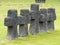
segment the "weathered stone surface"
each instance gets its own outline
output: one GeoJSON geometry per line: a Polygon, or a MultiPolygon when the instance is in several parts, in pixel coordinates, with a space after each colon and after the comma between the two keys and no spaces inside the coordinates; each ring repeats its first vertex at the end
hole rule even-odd
{"type": "Polygon", "coordinates": [[[39,9],[39,5],[37,4],[31,4],[31,9],[30,13],[31,19],[30,26],[30,30],[29,30],[31,34],[35,35],[36,34],[39,32],[38,24],[39,22],[38,23],[39,18],[38,17],[39,9]]]}
{"type": "Polygon", "coordinates": [[[55,9],[53,8],[48,8],[48,14],[47,14],[49,18],[49,22],[50,21],[56,20],[56,16],[55,9]]]}
{"type": "Polygon", "coordinates": [[[17,11],[15,10],[8,10],[8,16],[9,17],[5,18],[4,22],[5,20],[4,24],[6,24],[4,25],[8,27],[7,36],[8,39],[16,39],[14,38],[18,37],[17,28],[17,11]]]}
{"type": "Polygon", "coordinates": [[[38,33],[39,32],[38,21],[39,20],[36,20],[32,19],[30,23],[30,30],[29,30],[32,35],[34,35],[38,33]]]}
{"type": "Polygon", "coordinates": [[[49,31],[53,31],[54,29],[54,21],[48,21],[47,26],[49,31]]]}
{"type": "Polygon", "coordinates": [[[6,17],[4,21],[5,22],[5,26],[14,26],[15,24],[14,23],[14,19],[10,17],[6,17]]]}
{"type": "Polygon", "coordinates": [[[28,24],[29,23],[31,18],[31,16],[29,14],[29,10],[27,9],[21,9],[20,11],[20,15],[24,16],[28,19],[26,20],[28,24]]]}
{"type": "Polygon", "coordinates": [[[39,11],[39,4],[31,4],[31,10],[35,11],[35,12],[39,11]]]}
{"type": "Polygon", "coordinates": [[[9,39],[14,39],[18,37],[17,28],[17,26],[15,25],[13,26],[8,26],[7,37],[7,39],[11,40],[9,39]]]}
{"type": "Polygon", "coordinates": [[[48,13],[47,14],[49,18],[47,22],[49,24],[47,26],[49,31],[53,31],[54,29],[54,21],[56,20],[56,16],[55,9],[53,8],[48,8],[48,13]]]}
{"type": "Polygon", "coordinates": [[[31,19],[38,19],[38,12],[36,12],[32,10],[30,12],[31,19]]]}
{"type": "Polygon", "coordinates": [[[26,24],[27,22],[27,18],[24,16],[18,16],[17,20],[18,18],[18,24],[26,24]]]}
{"type": "Polygon", "coordinates": [[[19,37],[24,37],[28,35],[28,25],[26,24],[20,24],[19,27],[19,37]]]}
{"type": "Polygon", "coordinates": [[[39,32],[47,32],[47,22],[39,22],[39,32]]]}
{"type": "Polygon", "coordinates": [[[40,15],[39,21],[40,21],[44,22],[48,20],[47,9],[43,8],[41,10],[40,8],[39,14],[40,12],[39,17],[40,15]]]}
{"type": "Polygon", "coordinates": [[[30,13],[31,19],[38,19],[39,17],[39,4],[31,4],[31,8],[30,13]]]}
{"type": "Polygon", "coordinates": [[[10,17],[17,18],[17,11],[13,9],[12,9],[8,11],[8,15],[6,16],[10,17]]]}
{"type": "Polygon", "coordinates": [[[47,9],[44,8],[39,10],[41,11],[38,13],[40,13],[39,16],[40,17],[39,20],[39,28],[40,30],[38,31],[42,32],[40,31],[45,32],[47,31],[47,20],[48,18],[47,13],[47,9]]]}
{"type": "Polygon", "coordinates": [[[25,16],[18,16],[18,20],[19,28],[19,37],[23,37],[28,35],[28,30],[27,19],[25,16]]]}

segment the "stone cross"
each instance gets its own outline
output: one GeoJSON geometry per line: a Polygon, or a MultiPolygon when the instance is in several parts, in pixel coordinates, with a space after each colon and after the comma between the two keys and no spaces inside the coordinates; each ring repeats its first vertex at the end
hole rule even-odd
{"type": "Polygon", "coordinates": [[[55,9],[53,8],[48,8],[48,13],[47,14],[49,18],[48,20],[48,24],[47,27],[48,25],[48,30],[52,31],[53,29],[54,31],[54,21],[56,20],[56,16],[55,9]]]}
{"type": "Polygon", "coordinates": [[[30,14],[31,18],[30,25],[30,30],[29,30],[31,34],[35,35],[36,34],[39,32],[38,24],[39,18],[38,19],[39,11],[39,5],[37,4],[31,4],[31,9],[30,14]]]}
{"type": "Polygon", "coordinates": [[[39,10],[41,11],[38,13],[40,13],[39,16],[39,26],[40,32],[46,32],[47,30],[47,20],[48,18],[47,13],[47,9],[43,8],[39,10]]]}
{"type": "Polygon", "coordinates": [[[22,11],[20,16],[18,16],[18,20],[19,30],[19,35],[20,37],[24,37],[28,35],[28,24],[27,26],[28,21],[26,16],[21,16],[27,14],[22,11]],[[23,13],[24,13],[24,14],[23,15],[23,13]]]}
{"type": "Polygon", "coordinates": [[[8,27],[7,36],[8,39],[16,39],[14,38],[18,37],[17,28],[17,11],[13,9],[9,10],[8,11],[8,15],[6,16],[9,16],[5,18],[4,22],[5,26],[7,26],[8,27]]]}

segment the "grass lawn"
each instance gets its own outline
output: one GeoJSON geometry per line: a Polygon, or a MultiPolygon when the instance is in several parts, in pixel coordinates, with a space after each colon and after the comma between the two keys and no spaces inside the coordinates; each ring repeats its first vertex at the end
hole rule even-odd
{"type": "Polygon", "coordinates": [[[7,15],[7,11],[10,9],[16,9],[18,11],[18,15],[20,10],[21,9],[25,8],[29,9],[30,8],[30,4],[35,3],[34,0],[28,0],[30,1],[26,0],[22,1],[22,0],[17,1],[17,0],[14,1],[10,0],[0,0],[0,45],[60,45],[60,26],[59,28],[60,24],[60,0],[46,0],[46,3],[44,4],[40,4],[41,7],[39,8],[47,8],[52,7],[56,9],[56,14],[57,18],[55,22],[55,31],[53,32],[48,32],[40,33],[36,35],[32,35],[30,34],[26,37],[20,37],[15,40],[6,40],[7,29],[8,28],[4,26],[4,19],[7,15]]]}

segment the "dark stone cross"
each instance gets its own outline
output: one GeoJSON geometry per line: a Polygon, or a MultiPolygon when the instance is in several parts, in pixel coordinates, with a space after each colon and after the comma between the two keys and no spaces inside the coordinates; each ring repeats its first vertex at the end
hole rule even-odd
{"type": "Polygon", "coordinates": [[[36,3],[45,3],[47,1],[45,0],[35,0],[36,3]]]}
{"type": "Polygon", "coordinates": [[[21,10],[20,11],[20,16],[18,16],[18,20],[19,28],[19,36],[22,37],[29,35],[28,34],[28,28],[29,18],[28,14],[29,16],[29,10],[23,9],[21,10]]]}
{"type": "Polygon", "coordinates": [[[34,35],[38,33],[39,32],[38,23],[39,20],[38,17],[39,12],[38,14],[39,10],[39,5],[37,4],[31,4],[31,9],[30,14],[31,18],[30,23],[30,30],[29,28],[30,33],[34,35]]]}
{"type": "Polygon", "coordinates": [[[14,38],[18,37],[17,28],[17,11],[15,10],[8,10],[8,15],[6,16],[9,16],[5,18],[4,22],[5,26],[7,26],[8,27],[7,36],[8,39],[16,39],[14,38]]]}
{"type": "Polygon", "coordinates": [[[39,16],[39,28],[40,30],[38,31],[42,32],[46,32],[47,30],[47,20],[48,18],[47,13],[47,9],[43,8],[39,10],[41,11],[38,13],[40,13],[39,16]]]}
{"type": "Polygon", "coordinates": [[[54,30],[54,21],[56,20],[56,16],[55,9],[53,8],[48,8],[48,13],[47,14],[49,18],[47,23],[48,23],[47,27],[49,28],[47,29],[51,31],[54,30]]]}

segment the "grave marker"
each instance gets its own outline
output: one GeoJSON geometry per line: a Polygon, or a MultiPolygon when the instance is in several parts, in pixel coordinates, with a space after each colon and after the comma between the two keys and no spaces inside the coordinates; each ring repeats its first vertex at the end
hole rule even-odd
{"type": "Polygon", "coordinates": [[[14,38],[18,37],[17,28],[17,11],[15,10],[8,10],[8,15],[7,16],[9,17],[5,18],[4,22],[5,26],[7,26],[8,27],[7,36],[8,39],[16,39],[14,38]]]}
{"type": "Polygon", "coordinates": [[[55,9],[53,8],[48,8],[48,14],[47,14],[49,18],[48,21],[48,30],[50,30],[50,31],[54,30],[54,21],[56,20],[56,16],[55,9]]]}
{"type": "Polygon", "coordinates": [[[48,18],[47,13],[47,9],[44,8],[40,9],[40,10],[39,14],[40,12],[39,16],[40,14],[39,22],[40,32],[43,31],[41,32],[46,32],[47,30],[47,20],[48,18]]]}
{"type": "Polygon", "coordinates": [[[39,10],[39,5],[37,4],[31,4],[31,9],[30,13],[31,19],[30,26],[30,30],[29,30],[31,34],[35,35],[36,34],[39,32],[38,23],[39,19],[38,16],[39,12],[38,14],[39,10]]]}

